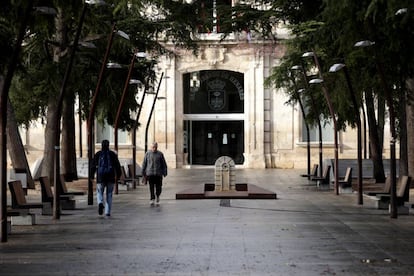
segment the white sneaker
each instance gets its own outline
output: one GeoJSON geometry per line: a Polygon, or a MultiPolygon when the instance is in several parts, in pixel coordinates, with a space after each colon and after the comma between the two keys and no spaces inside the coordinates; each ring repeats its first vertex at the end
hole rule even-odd
{"type": "Polygon", "coordinates": [[[154,204],[154,200],[151,200],[150,203],[151,206],[155,205],[154,204]]]}
{"type": "Polygon", "coordinates": [[[158,196],[156,199],[156,205],[157,205],[161,204],[158,202],[160,202],[160,198],[158,196]]]}

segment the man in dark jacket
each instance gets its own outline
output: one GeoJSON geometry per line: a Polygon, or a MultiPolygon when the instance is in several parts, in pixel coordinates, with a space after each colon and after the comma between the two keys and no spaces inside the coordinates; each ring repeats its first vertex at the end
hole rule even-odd
{"type": "Polygon", "coordinates": [[[112,199],[113,191],[116,179],[121,176],[121,169],[119,160],[117,154],[109,149],[109,140],[102,140],[102,149],[95,154],[91,168],[92,172],[92,177],[97,171],[97,182],[96,180],[98,211],[99,215],[102,215],[105,208],[106,217],[111,215],[112,199]],[[106,187],[106,203],[104,200],[104,193],[106,187]]]}

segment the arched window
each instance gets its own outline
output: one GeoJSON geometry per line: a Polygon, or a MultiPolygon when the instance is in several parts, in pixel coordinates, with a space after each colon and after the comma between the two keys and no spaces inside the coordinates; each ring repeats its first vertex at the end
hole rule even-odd
{"type": "Polygon", "coordinates": [[[184,114],[191,114],[214,113],[244,113],[244,83],[243,74],[237,72],[222,70],[205,70],[184,74],[184,114]]]}

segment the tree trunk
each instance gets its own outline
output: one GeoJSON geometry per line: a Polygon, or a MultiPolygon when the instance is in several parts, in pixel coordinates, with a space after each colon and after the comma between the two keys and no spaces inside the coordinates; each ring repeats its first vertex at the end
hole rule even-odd
{"type": "Polygon", "coordinates": [[[384,96],[379,96],[377,102],[377,128],[377,132],[381,154],[383,153],[384,149],[384,128],[385,124],[386,102],[384,96]]]}
{"type": "Polygon", "coordinates": [[[55,154],[54,150],[55,132],[56,108],[56,104],[57,100],[54,98],[49,99],[47,117],[47,121],[45,129],[45,136],[44,155],[42,166],[42,176],[48,176],[50,180],[50,183],[54,183],[54,154],[55,154]]]}
{"type": "Polygon", "coordinates": [[[77,174],[76,157],[76,139],[75,135],[74,102],[74,97],[73,93],[68,93],[63,104],[62,117],[62,139],[61,146],[62,150],[61,154],[62,158],[62,173],[65,174],[65,178],[69,181],[71,181],[78,178],[77,174]]]}
{"type": "Polygon", "coordinates": [[[26,172],[27,178],[27,187],[33,189],[35,188],[35,184],[30,170],[25,151],[20,134],[18,130],[18,126],[16,121],[15,116],[14,110],[9,100],[8,99],[7,106],[7,138],[8,140],[7,145],[10,157],[12,164],[13,169],[22,169],[26,172]]]}
{"type": "MultiPolygon", "coordinates": [[[[57,117],[57,112],[58,92],[49,97],[48,102],[47,114],[46,116],[47,120],[45,129],[45,133],[44,156],[42,166],[42,176],[48,176],[50,180],[50,183],[54,183],[54,165],[55,145],[56,129],[55,129],[57,117]]],[[[59,64],[61,56],[65,49],[63,45],[67,45],[66,40],[66,33],[67,29],[64,23],[63,12],[59,7],[58,12],[55,17],[56,35],[56,41],[58,41],[60,46],[53,48],[53,61],[59,64]]],[[[59,71],[57,74],[61,74],[59,71]]]]}
{"type": "Polygon", "coordinates": [[[398,172],[400,176],[404,175],[408,175],[408,169],[407,146],[407,129],[403,126],[407,126],[407,106],[406,89],[402,88],[399,95],[399,109],[398,113],[399,131],[400,150],[399,167],[399,172],[398,172]]]}
{"type": "MultiPolygon", "coordinates": [[[[414,137],[414,79],[409,79],[406,84],[407,84],[407,96],[408,94],[407,101],[407,137],[413,137],[414,137]]],[[[408,175],[412,177],[413,179],[414,175],[414,143],[412,138],[411,138],[407,144],[407,153],[408,175]]],[[[411,186],[412,188],[414,185],[413,180],[411,186]]]]}
{"type": "Polygon", "coordinates": [[[379,131],[378,126],[376,121],[375,112],[374,102],[372,92],[368,91],[365,94],[367,113],[368,124],[369,128],[370,150],[371,154],[371,158],[373,162],[373,169],[374,177],[377,182],[385,182],[385,178],[383,162],[382,155],[382,144],[381,144],[378,132],[379,131]]]}

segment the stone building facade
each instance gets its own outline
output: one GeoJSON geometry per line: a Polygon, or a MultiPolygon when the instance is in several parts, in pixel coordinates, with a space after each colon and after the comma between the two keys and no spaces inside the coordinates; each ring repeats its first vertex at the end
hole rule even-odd
{"type": "MultiPolygon", "coordinates": [[[[153,113],[148,128],[146,126],[154,99],[153,95],[146,95],[137,133],[136,161],[139,165],[144,155],[145,143],[158,142],[160,150],[164,152],[169,166],[173,168],[183,168],[195,166],[212,166],[219,156],[229,156],[234,159],[236,166],[246,168],[305,168],[307,163],[306,146],[302,115],[298,106],[286,105],[287,98],[283,90],[265,86],[264,81],[271,73],[272,68],[278,65],[284,53],[283,38],[285,33],[281,32],[280,41],[268,42],[244,34],[230,36],[222,42],[220,34],[210,34],[205,36],[201,43],[198,55],[178,48],[170,47],[177,55],[173,57],[161,57],[157,67],[159,77],[163,75],[154,86],[159,86],[159,98],[155,101],[153,113]]],[[[43,153],[43,128],[38,124],[22,136],[28,152],[29,164],[33,164],[43,153]]],[[[339,134],[340,152],[342,158],[354,158],[356,154],[356,132],[351,130],[339,134]]],[[[119,157],[130,163],[132,152],[131,133],[119,132],[119,157]]],[[[81,138],[77,144],[79,158],[87,159],[86,125],[84,121],[81,126],[76,126],[76,136],[81,138]]],[[[101,138],[109,139],[113,146],[113,129],[107,126],[103,128],[98,126],[95,147],[99,150],[101,138]]],[[[324,158],[333,158],[333,141],[329,125],[326,128],[328,134],[324,139],[324,158]]],[[[312,163],[318,163],[318,142],[313,137],[311,155],[312,163]]]]}
{"type": "MultiPolygon", "coordinates": [[[[288,99],[283,90],[264,86],[265,80],[278,65],[284,54],[284,40],[289,35],[284,28],[274,29],[277,39],[273,41],[264,40],[249,33],[229,34],[224,40],[221,34],[216,32],[199,34],[200,47],[197,55],[172,45],[167,46],[177,55],[159,57],[157,68],[159,78],[154,87],[159,87],[159,99],[154,100],[154,96],[147,95],[141,112],[140,123],[137,133],[136,162],[141,164],[146,142],[158,141],[159,149],[164,153],[170,168],[183,168],[197,166],[212,166],[220,156],[229,156],[234,159],[236,166],[246,168],[307,168],[307,144],[303,119],[299,107],[286,104],[288,99]],[[146,126],[153,105],[154,109],[148,128],[146,126]]],[[[29,164],[33,164],[43,153],[44,130],[42,126],[34,124],[22,137],[28,153],[29,164]]],[[[339,150],[340,158],[356,158],[356,131],[350,128],[345,132],[339,132],[339,150]]],[[[132,154],[131,133],[118,132],[118,148],[120,159],[130,162],[132,154]]],[[[82,122],[76,126],[77,146],[78,159],[87,159],[86,122],[82,122]]],[[[331,125],[325,125],[323,137],[323,158],[332,159],[334,155],[333,132],[331,125]]],[[[96,149],[99,150],[101,139],[109,139],[113,145],[113,131],[111,127],[102,128],[98,126],[96,130],[96,149]]],[[[317,132],[314,128],[311,140],[311,163],[318,163],[319,154],[317,132]]],[[[142,97],[143,90],[137,96],[142,97]]]]}

